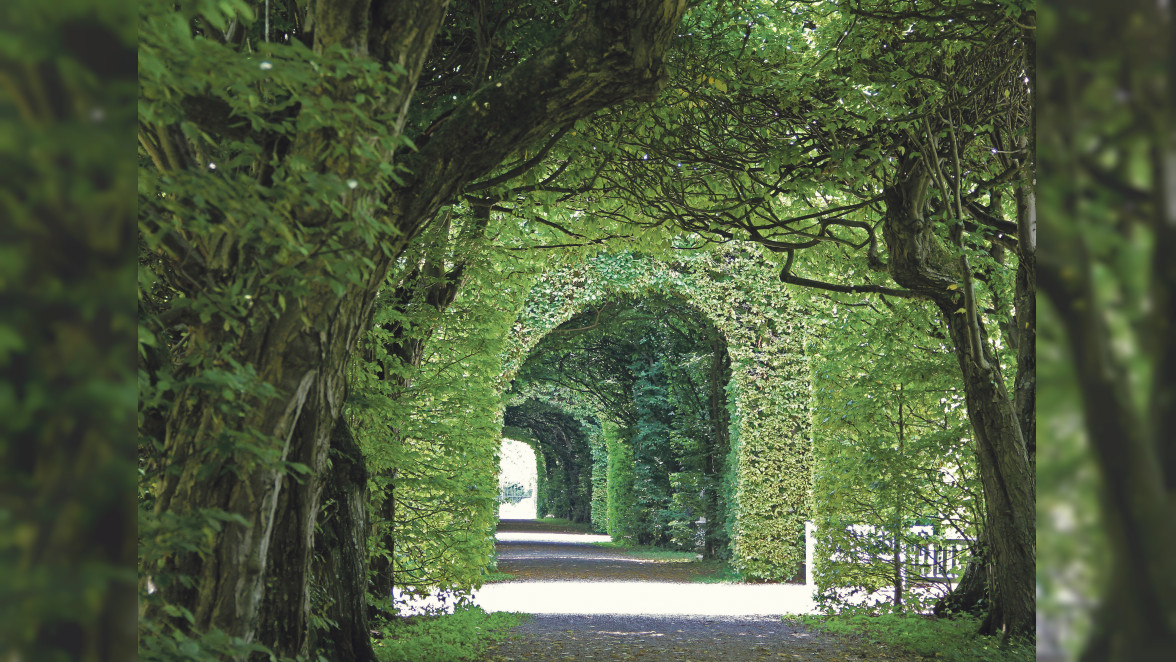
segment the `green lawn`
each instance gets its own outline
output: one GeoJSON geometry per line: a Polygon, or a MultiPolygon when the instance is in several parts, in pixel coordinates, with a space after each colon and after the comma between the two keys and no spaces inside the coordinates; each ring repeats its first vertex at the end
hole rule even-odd
{"type": "Polygon", "coordinates": [[[590,543],[595,546],[614,549],[619,549],[630,553],[637,558],[657,560],[693,561],[698,559],[698,554],[694,552],[668,550],[650,546],[632,544],[616,540],[605,542],[590,543]]]}
{"type": "Polygon", "coordinates": [[[477,607],[458,609],[451,615],[408,618],[379,628],[380,635],[372,640],[374,648],[381,662],[418,662],[423,660],[442,662],[476,659],[489,644],[510,638],[510,629],[530,619],[529,615],[503,612],[488,613],[477,607]]]}
{"type": "Polygon", "coordinates": [[[788,618],[823,631],[838,634],[853,634],[863,636],[875,641],[896,646],[909,653],[946,662],[1029,662],[1035,659],[1035,646],[1031,643],[1014,643],[1004,650],[999,649],[999,637],[980,637],[976,633],[980,625],[977,618],[966,616],[950,619],[929,617],[916,614],[893,615],[889,614],[875,616],[859,614],[826,616],[820,615],[804,615],[788,618]]]}

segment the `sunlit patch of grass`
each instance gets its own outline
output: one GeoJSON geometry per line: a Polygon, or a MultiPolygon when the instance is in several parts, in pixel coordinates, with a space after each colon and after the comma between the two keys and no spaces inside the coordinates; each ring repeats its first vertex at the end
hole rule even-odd
{"type": "Polygon", "coordinates": [[[652,560],[683,561],[694,561],[699,560],[699,555],[693,552],[661,549],[653,546],[637,545],[622,541],[613,541],[589,543],[595,546],[622,550],[637,558],[652,560]]]}
{"type": "Polygon", "coordinates": [[[483,575],[483,582],[487,584],[490,583],[508,581],[516,578],[514,574],[497,571],[493,571],[483,575]]]}
{"type": "Polygon", "coordinates": [[[979,627],[978,618],[964,616],[950,619],[935,618],[914,614],[885,614],[881,615],[847,614],[843,615],[803,615],[789,617],[785,620],[797,620],[807,625],[829,633],[858,635],[879,643],[895,646],[909,653],[946,662],[1029,662],[1035,658],[1035,646],[1030,642],[1016,642],[1001,650],[999,637],[980,636],[976,634],[979,627]]]}
{"type": "Polygon", "coordinates": [[[511,629],[529,619],[529,615],[509,612],[488,613],[477,607],[457,609],[453,614],[427,617],[414,617],[386,624],[379,628],[380,636],[373,641],[378,659],[384,662],[401,662],[427,660],[441,662],[474,659],[480,656],[488,645],[509,638],[511,629]]]}
{"type": "Polygon", "coordinates": [[[692,581],[699,583],[712,584],[725,584],[742,583],[746,581],[743,575],[726,561],[720,560],[714,560],[704,562],[713,565],[713,570],[708,574],[700,576],[692,581]]]}
{"type": "Polygon", "coordinates": [[[594,529],[592,523],[582,523],[574,522],[570,520],[562,518],[547,517],[531,520],[531,521],[545,524],[565,529],[569,529],[586,533],[594,533],[594,529]]]}

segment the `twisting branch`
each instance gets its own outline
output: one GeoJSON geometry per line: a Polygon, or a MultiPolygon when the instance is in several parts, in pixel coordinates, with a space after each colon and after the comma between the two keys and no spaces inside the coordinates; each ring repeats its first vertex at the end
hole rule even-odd
{"type": "Polygon", "coordinates": [[[954,128],[949,120],[940,116],[940,120],[947,124],[951,145],[950,154],[953,166],[954,181],[949,183],[940,164],[938,146],[929,122],[924,119],[924,126],[927,133],[929,152],[929,157],[934,168],[933,174],[945,196],[951,193],[952,214],[956,220],[951,229],[953,242],[959,254],[959,261],[963,283],[961,288],[963,293],[970,352],[979,366],[985,369],[989,367],[983,350],[975,297],[974,281],[963,242],[963,232],[964,209],[960,190],[962,177],[958,144],[954,128]]]}
{"type": "Polygon", "coordinates": [[[587,330],[590,330],[599,326],[601,312],[608,306],[610,302],[606,302],[597,309],[594,321],[591,325],[577,328],[567,329],[556,329],[551,332],[553,333],[569,333],[587,330]]]}
{"type": "Polygon", "coordinates": [[[921,298],[917,293],[907,290],[902,290],[875,285],[843,285],[824,282],[792,275],[790,271],[794,260],[794,251],[788,250],[786,262],[780,273],[780,280],[785,283],[805,287],[810,287],[829,291],[852,294],[863,294],[874,293],[902,298],[921,298]]]}

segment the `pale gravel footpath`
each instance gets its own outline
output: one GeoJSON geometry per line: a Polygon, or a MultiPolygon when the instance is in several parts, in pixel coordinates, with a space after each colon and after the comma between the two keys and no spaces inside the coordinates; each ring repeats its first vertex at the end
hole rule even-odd
{"type": "Polygon", "coordinates": [[[527,578],[487,585],[474,600],[491,611],[520,611],[534,614],[531,621],[514,629],[515,638],[491,647],[481,659],[485,662],[511,662],[527,660],[666,660],[700,662],[736,662],[794,660],[853,662],[873,660],[909,661],[913,659],[859,638],[823,634],[781,619],[780,613],[809,611],[813,606],[802,585],[704,585],[689,583],[687,567],[670,567],[670,582],[662,571],[657,582],[642,581],[652,563],[621,552],[580,543],[581,535],[562,532],[543,543],[535,524],[505,521],[500,528],[499,570],[527,578]],[[782,606],[776,612],[764,603],[765,596],[774,596],[770,603],[782,606]]]}

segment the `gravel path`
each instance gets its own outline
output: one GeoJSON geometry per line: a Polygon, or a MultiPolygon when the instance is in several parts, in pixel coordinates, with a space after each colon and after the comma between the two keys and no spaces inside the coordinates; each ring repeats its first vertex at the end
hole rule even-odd
{"type": "Polygon", "coordinates": [[[514,579],[485,586],[474,600],[490,611],[519,611],[535,614],[530,622],[514,629],[515,638],[492,647],[483,658],[486,662],[509,662],[527,660],[663,660],[748,662],[766,660],[860,661],[887,660],[904,662],[913,659],[858,638],[823,634],[781,619],[780,614],[810,611],[812,603],[804,586],[779,584],[739,585],[690,583],[693,578],[711,573],[715,565],[701,562],[652,560],[614,549],[596,547],[586,543],[606,539],[534,522],[505,520],[499,525],[499,571],[514,575],[514,579]]]}

